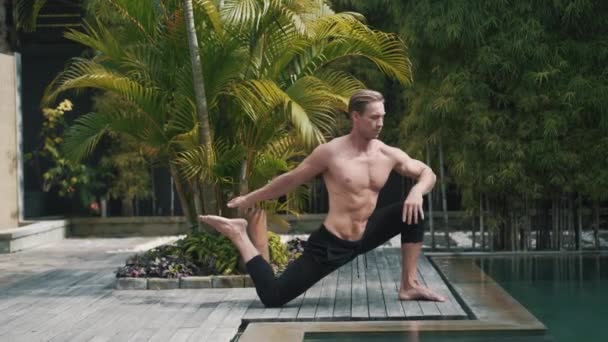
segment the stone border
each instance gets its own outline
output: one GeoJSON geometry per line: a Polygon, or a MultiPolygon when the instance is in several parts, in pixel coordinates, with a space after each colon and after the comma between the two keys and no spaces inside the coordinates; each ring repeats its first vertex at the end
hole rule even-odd
{"type": "Polygon", "coordinates": [[[253,282],[249,275],[229,275],[225,276],[197,276],[174,278],[144,278],[126,277],[116,278],[114,289],[118,290],[160,290],[183,289],[227,288],[233,288],[254,287],[253,282]]]}

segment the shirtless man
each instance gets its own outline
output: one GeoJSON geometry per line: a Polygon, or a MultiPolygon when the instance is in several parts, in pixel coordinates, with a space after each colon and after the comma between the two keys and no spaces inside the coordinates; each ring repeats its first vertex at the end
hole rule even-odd
{"type": "Polygon", "coordinates": [[[304,161],[291,171],[279,176],[263,187],[246,195],[234,198],[227,205],[233,208],[251,208],[258,202],[279,197],[293,190],[317,175],[322,173],[329,195],[329,212],[320,228],[310,235],[302,255],[287,267],[280,277],[276,278],[271,267],[260,255],[247,235],[247,221],[243,219],[229,219],[218,216],[199,216],[200,220],[210,225],[233,242],[240,252],[262,302],[267,307],[281,306],[298,296],[324,277],[356,257],[377,247],[396,235],[401,234],[402,273],[398,299],[409,300],[422,299],[436,301],[445,301],[443,297],[420,285],[417,279],[417,259],[421,251],[423,236],[423,195],[431,190],[437,177],[427,165],[410,157],[400,149],[388,146],[377,139],[382,129],[385,113],[383,96],[376,91],[360,90],[351,97],[348,110],[353,124],[350,134],[336,138],[317,147],[304,161]],[[417,180],[403,204],[399,202],[380,209],[375,209],[379,192],[386,182],[392,170],[417,180]]]}

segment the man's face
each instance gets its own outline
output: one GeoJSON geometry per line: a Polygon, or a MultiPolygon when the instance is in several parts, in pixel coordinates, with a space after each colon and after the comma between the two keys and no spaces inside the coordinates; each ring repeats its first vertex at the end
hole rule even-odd
{"type": "Polygon", "coordinates": [[[353,116],[354,124],[360,134],[367,139],[373,139],[378,138],[383,126],[383,121],[385,114],[384,104],[380,101],[368,103],[363,113],[354,112],[353,116]]]}

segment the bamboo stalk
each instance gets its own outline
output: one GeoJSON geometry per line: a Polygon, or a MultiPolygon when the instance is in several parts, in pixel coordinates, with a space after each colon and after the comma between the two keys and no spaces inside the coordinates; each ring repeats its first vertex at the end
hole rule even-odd
{"type": "Polygon", "coordinates": [[[444,222],[444,232],[446,241],[446,245],[449,250],[451,246],[450,241],[449,226],[447,208],[447,200],[445,182],[444,162],[442,145],[440,142],[439,149],[440,175],[440,183],[442,199],[442,206],[444,222]]]}
{"type": "Polygon", "coordinates": [[[577,231],[577,248],[578,250],[582,250],[582,202],[582,197],[580,193],[578,195],[578,205],[577,216],[578,220],[577,231]]]}
{"type": "Polygon", "coordinates": [[[594,208],[594,238],[595,248],[599,250],[600,249],[599,232],[599,223],[600,225],[599,216],[599,200],[595,199],[593,204],[594,208]]]}
{"type": "Polygon", "coordinates": [[[479,221],[480,229],[481,249],[482,251],[485,250],[486,241],[485,236],[484,218],[483,211],[484,213],[483,202],[483,194],[480,194],[480,198],[479,202],[480,210],[479,221]]]}
{"type": "Polygon", "coordinates": [[[558,230],[557,226],[558,222],[557,213],[557,201],[554,197],[552,200],[552,225],[553,229],[551,239],[551,248],[553,249],[557,249],[557,230],[558,230]]]}

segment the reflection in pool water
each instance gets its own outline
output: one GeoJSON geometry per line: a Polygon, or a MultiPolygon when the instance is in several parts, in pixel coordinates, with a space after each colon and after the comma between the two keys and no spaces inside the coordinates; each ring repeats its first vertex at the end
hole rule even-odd
{"type": "Polygon", "coordinates": [[[480,342],[537,342],[541,341],[545,342],[554,341],[550,336],[544,336],[540,334],[526,333],[514,331],[423,331],[419,332],[389,332],[367,333],[306,333],[303,342],[341,342],[354,341],[377,342],[480,342]]]}
{"type": "Polygon", "coordinates": [[[548,327],[550,333],[558,342],[569,341],[599,342],[608,340],[602,326],[608,322],[608,255],[587,255],[567,254],[569,255],[500,257],[476,258],[475,262],[526,308],[548,327]]]}

